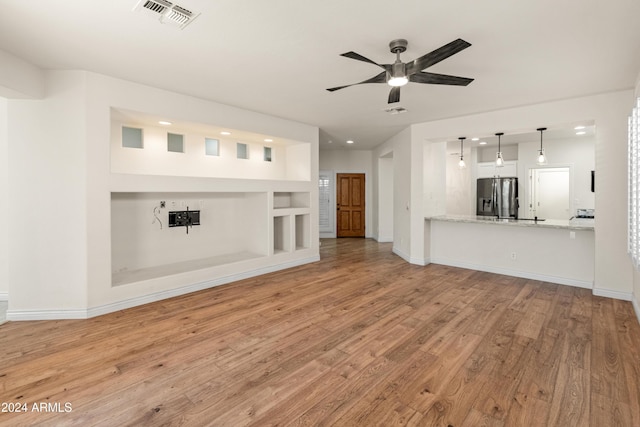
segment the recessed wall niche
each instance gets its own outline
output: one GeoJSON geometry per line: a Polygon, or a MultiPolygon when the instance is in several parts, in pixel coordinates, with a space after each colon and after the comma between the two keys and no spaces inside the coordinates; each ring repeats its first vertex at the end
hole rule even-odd
{"type": "Polygon", "coordinates": [[[249,159],[249,153],[247,144],[242,143],[238,143],[236,144],[237,152],[237,158],[240,159],[249,159]]]}
{"type": "Polygon", "coordinates": [[[124,126],[122,128],[122,147],[129,148],[134,148],[143,149],[143,129],[124,126]]]}
{"type": "Polygon", "coordinates": [[[184,136],[180,134],[168,133],[167,136],[167,150],[170,152],[184,153],[184,136]]]}
{"type": "Polygon", "coordinates": [[[205,139],[205,154],[209,156],[220,156],[220,143],[218,139],[206,138],[205,139]]]}
{"type": "Polygon", "coordinates": [[[264,139],[270,136],[234,129],[231,136],[220,135],[221,127],[210,124],[185,122],[163,115],[162,120],[170,120],[172,124],[169,129],[158,124],[159,118],[150,114],[111,108],[111,158],[110,164],[112,173],[154,176],[195,177],[210,178],[229,178],[283,181],[309,181],[311,176],[311,143],[280,138],[269,144],[266,159],[272,159],[265,161],[264,139]],[[169,143],[168,132],[176,136],[177,141],[169,143]],[[238,142],[240,138],[240,145],[240,158],[238,158],[238,142]],[[124,128],[133,129],[130,136],[124,128]],[[179,141],[182,136],[182,148],[179,141]],[[129,147],[139,148],[133,151],[129,147]]]}
{"type": "Polygon", "coordinates": [[[119,192],[111,194],[111,217],[112,285],[115,286],[250,260],[267,256],[269,239],[268,192],[119,192]],[[171,210],[200,210],[200,225],[191,227],[168,227],[168,217],[171,210]]]}

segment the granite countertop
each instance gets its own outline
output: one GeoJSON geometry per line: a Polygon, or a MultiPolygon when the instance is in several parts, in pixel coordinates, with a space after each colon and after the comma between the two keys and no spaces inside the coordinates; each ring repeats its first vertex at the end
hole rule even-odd
{"type": "Polygon", "coordinates": [[[453,222],[476,223],[482,223],[500,225],[526,227],[538,227],[562,229],[581,230],[594,230],[594,219],[590,218],[575,218],[568,220],[563,220],[551,219],[535,221],[531,219],[499,219],[495,217],[479,216],[451,215],[440,215],[442,216],[425,217],[426,220],[432,220],[453,222]]]}

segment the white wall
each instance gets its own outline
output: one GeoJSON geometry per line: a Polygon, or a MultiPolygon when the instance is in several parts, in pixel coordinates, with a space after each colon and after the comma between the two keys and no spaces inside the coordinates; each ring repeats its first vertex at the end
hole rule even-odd
{"type": "Polygon", "coordinates": [[[8,205],[9,179],[8,169],[9,165],[8,160],[8,137],[7,114],[7,99],[0,97],[0,300],[7,300],[9,287],[9,265],[8,261],[9,253],[9,238],[8,205]]]}
{"type": "Polygon", "coordinates": [[[423,191],[422,195],[423,201],[423,217],[428,217],[446,214],[447,196],[447,161],[450,156],[447,154],[447,142],[423,142],[423,154],[424,162],[422,167],[423,173],[423,191]]]}
{"type": "MultiPolygon", "coordinates": [[[[477,149],[478,162],[495,162],[496,159],[497,147],[486,147],[479,146],[477,149]]],[[[518,160],[519,153],[517,145],[501,145],[502,156],[505,161],[518,160]]]]}
{"type": "Polygon", "coordinates": [[[46,100],[10,100],[8,104],[9,179],[12,184],[9,188],[8,205],[20,211],[19,222],[9,228],[9,310],[22,309],[26,311],[48,309],[72,311],[87,308],[87,220],[86,145],[85,74],[81,72],[48,72],[46,100]]]}
{"type": "MultiPolygon", "coordinates": [[[[374,236],[373,215],[373,205],[374,207],[373,190],[374,185],[373,170],[372,151],[364,150],[322,150],[319,154],[319,169],[325,171],[331,171],[335,174],[342,173],[365,173],[365,237],[370,238],[374,236]]],[[[332,210],[335,211],[335,205],[332,210]]]]}
{"type": "MultiPolygon", "coordinates": [[[[386,156],[393,152],[393,251],[404,259],[410,261],[410,249],[412,236],[410,223],[411,195],[411,168],[407,165],[411,165],[411,128],[407,128],[402,131],[379,146],[373,152],[373,158],[378,158],[386,156]]],[[[374,162],[376,177],[378,173],[378,162],[374,162]]],[[[379,224],[376,212],[376,218],[375,223],[379,224]]]]}
{"type": "Polygon", "coordinates": [[[473,169],[471,151],[465,148],[465,153],[464,157],[466,166],[462,170],[459,166],[460,157],[447,154],[446,159],[446,205],[445,209],[447,214],[464,215],[475,214],[474,192],[472,192],[472,173],[473,169]]]}
{"type": "Polygon", "coordinates": [[[1,50],[0,51],[0,97],[11,98],[22,98],[41,99],[45,94],[45,75],[44,71],[20,58],[1,50]]]}
{"type": "MultiPolygon", "coordinates": [[[[593,120],[597,128],[595,148],[595,167],[597,179],[597,188],[595,198],[596,219],[595,224],[595,293],[628,297],[632,291],[632,267],[626,252],[626,221],[620,221],[621,212],[626,212],[627,184],[626,168],[627,118],[633,103],[633,90],[615,92],[540,104],[412,125],[413,157],[423,158],[424,152],[418,144],[451,135],[468,134],[489,134],[498,129],[518,131],[535,128],[541,125],[551,126],[593,120]]],[[[420,222],[416,212],[411,231],[414,236],[424,236],[424,221],[420,222]]],[[[414,169],[412,174],[421,176],[413,181],[422,186],[421,171],[414,169]]],[[[420,249],[416,248],[416,259],[422,255],[420,249]]]]}
{"type": "Polygon", "coordinates": [[[374,201],[374,209],[377,204],[377,225],[374,221],[374,231],[376,240],[380,242],[393,242],[394,219],[394,164],[393,151],[383,156],[378,158],[378,173],[377,188],[373,194],[378,196],[374,201]]]}

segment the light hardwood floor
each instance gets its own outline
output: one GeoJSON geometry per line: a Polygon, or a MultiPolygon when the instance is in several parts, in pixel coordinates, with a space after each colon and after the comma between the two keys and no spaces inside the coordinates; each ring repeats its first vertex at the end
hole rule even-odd
{"type": "Polygon", "coordinates": [[[391,245],[362,239],[323,240],[319,262],[87,320],[68,321],[10,322],[0,326],[0,402],[28,404],[27,413],[0,413],[0,425],[154,426],[165,425],[260,426],[283,425],[387,426],[398,425],[445,426],[640,426],[640,329],[630,303],[594,296],[588,290],[438,265],[412,266],[391,253],[391,245]],[[59,412],[34,412],[33,403],[45,409],[59,412]]]}

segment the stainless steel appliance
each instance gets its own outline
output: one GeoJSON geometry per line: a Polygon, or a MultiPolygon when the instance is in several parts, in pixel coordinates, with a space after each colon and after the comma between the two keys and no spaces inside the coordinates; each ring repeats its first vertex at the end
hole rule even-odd
{"type": "Polygon", "coordinates": [[[577,209],[577,212],[575,218],[581,218],[594,219],[595,215],[595,210],[593,209],[577,209]]]}
{"type": "Polygon", "coordinates": [[[518,218],[518,180],[514,177],[501,177],[499,178],[479,178],[477,181],[477,210],[476,214],[479,216],[492,216],[502,218],[518,218]]]}

